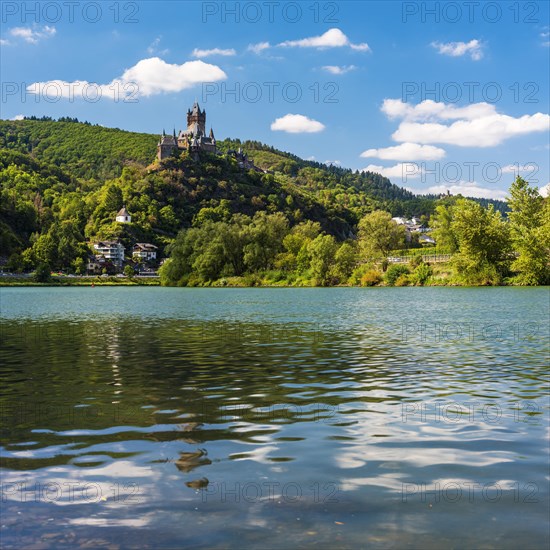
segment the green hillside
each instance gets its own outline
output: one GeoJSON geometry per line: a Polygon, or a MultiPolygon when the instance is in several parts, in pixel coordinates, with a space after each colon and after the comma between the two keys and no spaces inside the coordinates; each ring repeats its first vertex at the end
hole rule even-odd
{"type": "Polygon", "coordinates": [[[186,153],[153,166],[158,136],[114,129],[68,119],[54,120],[0,121],[0,255],[20,268],[31,268],[41,261],[60,269],[81,264],[89,252],[86,242],[98,239],[120,239],[128,249],[134,242],[150,242],[159,246],[161,257],[180,229],[200,225],[206,221],[228,221],[238,214],[251,217],[263,211],[266,215],[282,213],[291,227],[305,221],[318,222],[322,231],[341,241],[357,234],[357,223],[366,214],[375,210],[385,210],[394,215],[431,215],[437,202],[434,198],[417,197],[377,174],[358,172],[308,161],[257,142],[229,140],[217,142],[222,152],[242,147],[257,166],[269,173],[241,169],[230,155],[203,155],[197,163],[186,153]],[[116,213],[125,204],[132,216],[132,224],[119,224],[114,221],[116,213]]]}

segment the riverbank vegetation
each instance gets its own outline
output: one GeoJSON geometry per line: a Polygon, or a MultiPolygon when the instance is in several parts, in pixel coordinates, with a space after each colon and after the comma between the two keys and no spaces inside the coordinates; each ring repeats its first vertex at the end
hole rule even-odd
{"type": "Polygon", "coordinates": [[[331,235],[323,231],[318,223],[307,221],[292,226],[283,213],[267,214],[260,212],[252,217],[242,215],[216,220],[201,220],[192,228],[182,231],[169,249],[170,259],[161,269],[162,284],[187,286],[264,285],[318,286],[349,285],[373,286],[382,284],[390,286],[427,285],[490,285],[509,284],[542,285],[550,283],[549,261],[550,233],[550,203],[539,195],[537,190],[518,177],[510,189],[511,219],[507,220],[490,205],[486,207],[472,200],[452,197],[437,206],[432,220],[434,237],[450,255],[449,260],[442,265],[423,260],[429,257],[429,249],[411,256],[409,262],[390,263],[387,257],[405,244],[405,228],[392,220],[390,213],[378,210],[363,216],[358,224],[358,238],[339,242],[331,235]]]}

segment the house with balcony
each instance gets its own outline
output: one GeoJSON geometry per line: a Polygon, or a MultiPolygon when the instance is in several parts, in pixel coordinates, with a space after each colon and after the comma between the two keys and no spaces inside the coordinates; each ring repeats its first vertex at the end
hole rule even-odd
{"type": "Polygon", "coordinates": [[[93,244],[93,249],[95,250],[96,256],[101,256],[112,263],[117,268],[121,268],[124,260],[125,247],[119,241],[100,241],[93,244]]]}

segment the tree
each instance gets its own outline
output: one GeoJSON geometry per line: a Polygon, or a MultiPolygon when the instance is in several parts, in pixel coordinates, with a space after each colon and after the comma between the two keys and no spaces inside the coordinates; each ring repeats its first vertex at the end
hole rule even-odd
{"type": "Polygon", "coordinates": [[[124,268],[124,275],[129,278],[133,277],[135,273],[134,274],[134,269],[128,263],[124,268]]]}
{"type": "Polygon", "coordinates": [[[51,268],[49,264],[42,262],[37,267],[35,272],[34,279],[37,282],[49,282],[51,279],[51,268]]]}
{"type": "Polygon", "coordinates": [[[315,239],[320,233],[321,228],[319,223],[308,220],[300,223],[292,228],[288,234],[283,239],[283,245],[285,252],[279,256],[277,261],[281,268],[291,271],[298,269],[302,272],[308,269],[310,264],[310,256],[308,250],[309,243],[315,239]]]}
{"type": "Polygon", "coordinates": [[[103,203],[103,206],[107,214],[111,212],[115,212],[119,210],[122,206],[123,199],[122,192],[119,186],[114,183],[111,183],[106,186],[103,203]]]}
{"type": "Polygon", "coordinates": [[[220,238],[224,255],[226,259],[226,264],[230,269],[234,275],[238,276],[242,275],[245,269],[244,260],[244,249],[248,241],[248,235],[247,228],[251,221],[251,217],[240,214],[236,214],[231,219],[231,223],[223,223],[219,224],[220,232],[220,238]]]}
{"type": "Polygon", "coordinates": [[[335,262],[334,271],[340,282],[344,282],[348,280],[357,264],[357,252],[356,247],[353,242],[344,242],[338,249],[335,255],[335,262]]]}
{"type": "Polygon", "coordinates": [[[548,223],[548,208],[545,208],[544,200],[536,187],[530,187],[527,181],[518,176],[511,186],[509,204],[512,210],[509,214],[511,239],[514,250],[517,255],[510,268],[518,273],[517,279],[521,284],[532,285],[548,284],[550,277],[549,265],[550,259],[549,239],[545,239],[541,228],[548,223]]]}
{"type": "Polygon", "coordinates": [[[453,216],[451,224],[451,229],[458,243],[458,254],[452,259],[458,278],[467,284],[499,284],[508,267],[510,256],[510,245],[508,228],[498,211],[494,211],[493,207],[485,208],[478,203],[468,199],[459,199],[452,210],[453,216]]]}
{"type": "Polygon", "coordinates": [[[431,220],[431,225],[433,229],[433,235],[438,247],[447,249],[451,254],[456,252],[458,249],[458,244],[451,227],[452,217],[452,205],[447,205],[441,204],[435,207],[435,212],[431,220]]]}
{"type": "Polygon", "coordinates": [[[83,273],[85,268],[86,264],[85,260],[81,257],[77,257],[74,261],[73,264],[73,268],[74,266],[75,273],[79,275],[83,273]]]}
{"type": "Polygon", "coordinates": [[[317,285],[324,286],[328,285],[331,281],[331,269],[338,246],[333,236],[329,235],[319,235],[308,246],[311,258],[310,265],[311,269],[311,273],[314,278],[317,285]]]}
{"type": "Polygon", "coordinates": [[[359,241],[362,254],[365,258],[376,259],[387,257],[391,250],[397,249],[404,244],[405,236],[405,228],[392,220],[390,213],[383,211],[375,211],[361,218],[359,225],[359,241]]]}
{"type": "Polygon", "coordinates": [[[252,271],[266,270],[272,268],[274,263],[275,258],[282,249],[282,245],[283,239],[288,232],[288,219],[280,212],[268,215],[263,211],[255,213],[251,225],[247,226],[247,231],[249,242],[244,248],[244,261],[246,266],[252,271]]]}

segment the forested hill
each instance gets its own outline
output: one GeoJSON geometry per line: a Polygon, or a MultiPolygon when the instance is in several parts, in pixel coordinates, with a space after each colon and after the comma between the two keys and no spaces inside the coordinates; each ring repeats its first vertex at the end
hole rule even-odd
{"type": "MultiPolygon", "coordinates": [[[[157,135],[129,132],[118,129],[76,122],[70,119],[50,120],[26,120],[20,121],[0,121],[0,148],[14,149],[20,152],[29,153],[36,159],[62,168],[79,178],[90,179],[107,179],[120,176],[123,167],[132,161],[145,166],[151,163],[156,153],[157,135]]],[[[355,174],[350,170],[301,159],[293,154],[280,151],[256,141],[227,140],[217,142],[222,151],[242,147],[260,168],[299,178],[300,183],[313,189],[332,188],[339,184],[354,187],[380,199],[408,201],[414,198],[413,194],[391,183],[388,179],[373,173],[355,174]]]]}
{"type": "Polygon", "coordinates": [[[416,196],[377,174],[357,172],[304,160],[257,142],[230,140],[217,142],[222,151],[242,147],[257,166],[271,173],[241,170],[233,158],[226,156],[203,155],[196,163],[185,153],[178,159],[168,159],[159,166],[152,166],[156,153],[157,135],[136,133],[79,122],[73,119],[0,121],[0,256],[25,253],[29,263],[41,257],[50,256],[49,264],[61,266],[87,254],[86,242],[95,239],[119,238],[128,246],[137,241],[156,243],[162,251],[179,230],[207,219],[227,219],[236,214],[251,216],[258,212],[283,212],[291,225],[306,220],[318,221],[324,230],[342,240],[355,234],[359,218],[376,209],[387,210],[395,216],[430,215],[438,200],[416,196]],[[115,214],[123,205],[131,212],[133,223],[126,227],[114,222],[115,214]]]}
{"type": "Polygon", "coordinates": [[[75,177],[88,180],[93,179],[104,180],[120,176],[124,165],[133,161],[142,165],[147,165],[154,159],[158,137],[150,134],[128,132],[115,128],[110,128],[60,119],[61,121],[39,120],[6,121],[0,119],[0,148],[4,148],[30,154],[37,160],[58,166],[75,177]]]}

